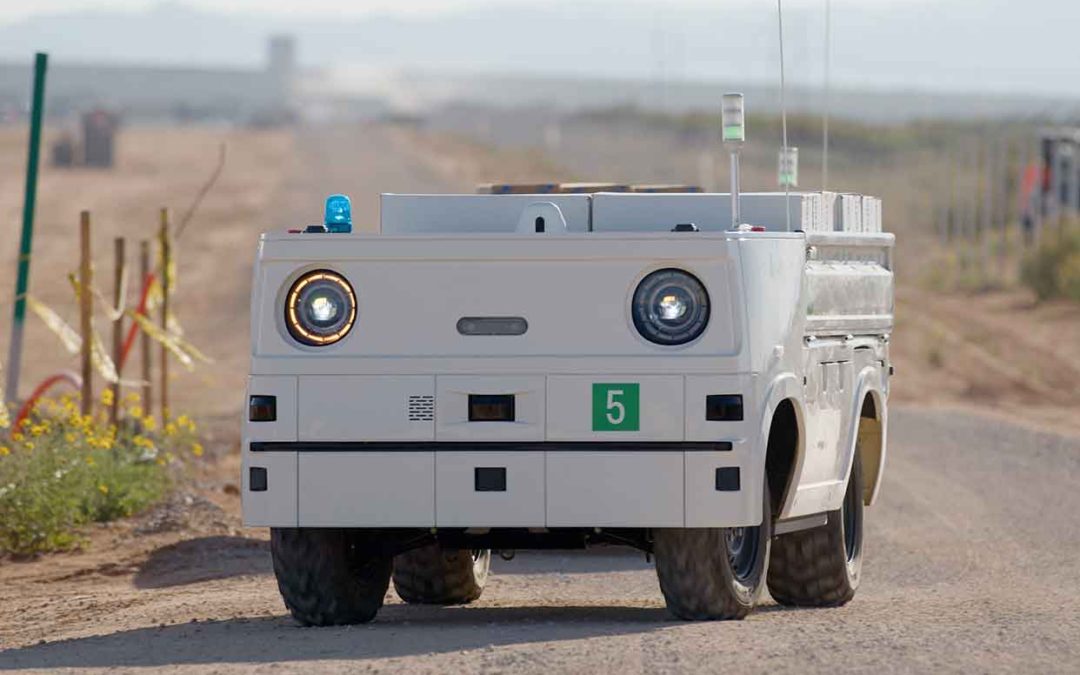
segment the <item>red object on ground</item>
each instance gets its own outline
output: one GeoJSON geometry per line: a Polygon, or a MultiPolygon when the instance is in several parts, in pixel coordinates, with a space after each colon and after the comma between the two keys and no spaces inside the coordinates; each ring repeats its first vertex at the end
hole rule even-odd
{"type": "Polygon", "coordinates": [[[81,390],[82,380],[80,376],[71,371],[63,371],[47,378],[41,383],[35,389],[31,395],[24,403],[19,410],[13,426],[13,430],[18,430],[33,408],[34,404],[50,389],[55,385],[62,382],[66,382],[77,390],[81,390]]]}

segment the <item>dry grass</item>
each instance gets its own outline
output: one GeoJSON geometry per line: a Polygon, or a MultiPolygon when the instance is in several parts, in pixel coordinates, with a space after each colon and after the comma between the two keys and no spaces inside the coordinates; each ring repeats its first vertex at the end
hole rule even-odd
{"type": "MultiPolygon", "coordinates": [[[[217,361],[214,367],[203,367],[191,375],[174,364],[173,408],[200,415],[229,413],[237,409],[247,365],[247,305],[257,233],[269,229],[273,197],[290,170],[293,139],[288,132],[203,128],[133,128],[122,130],[117,148],[118,165],[111,171],[41,168],[30,292],[74,323],[77,319],[74,300],[66,275],[77,268],[77,227],[79,210],[92,211],[94,256],[98,287],[111,295],[112,238],[123,235],[129,239],[129,264],[137,265],[137,241],[154,237],[160,206],[182,213],[216,164],[219,143],[227,143],[228,159],[223,175],[178,244],[179,285],[175,306],[189,338],[217,361]]],[[[20,223],[25,156],[25,132],[20,128],[0,127],[0,223],[20,223]]],[[[24,394],[45,375],[77,364],[37,319],[29,317],[22,382],[24,394]]],[[[9,326],[14,269],[0,275],[0,325],[9,326]]],[[[19,243],[11,237],[0,258],[13,265],[19,243]]],[[[48,129],[44,141],[45,149],[57,131],[48,129]]],[[[108,330],[99,316],[98,330],[108,330]]]]}

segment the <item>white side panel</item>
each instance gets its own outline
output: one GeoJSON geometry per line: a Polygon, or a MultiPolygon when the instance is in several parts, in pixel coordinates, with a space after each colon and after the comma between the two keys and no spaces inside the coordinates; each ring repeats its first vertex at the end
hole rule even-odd
{"type": "Polygon", "coordinates": [[[502,377],[439,376],[437,380],[437,420],[436,439],[441,441],[544,441],[545,418],[544,383],[543,376],[502,377]],[[468,415],[468,398],[470,394],[492,395],[511,394],[515,396],[515,422],[470,422],[468,415]]]}
{"type": "Polygon", "coordinates": [[[592,375],[588,376],[552,376],[548,378],[547,395],[548,418],[547,429],[547,441],[608,441],[614,443],[622,441],[682,441],[684,437],[684,382],[681,376],[592,375]],[[637,429],[613,431],[594,430],[594,404],[603,407],[597,414],[611,413],[617,419],[619,414],[631,414],[633,404],[630,400],[633,385],[637,385],[639,394],[638,405],[639,414],[637,429]],[[631,385],[617,390],[623,392],[613,398],[613,407],[608,411],[606,400],[594,401],[594,384],[619,385],[631,385]],[[621,413],[616,403],[627,407],[621,413]]]}
{"type": "Polygon", "coordinates": [[[435,523],[435,452],[306,452],[299,455],[298,509],[299,527],[432,527],[435,523]]]}
{"type": "Polygon", "coordinates": [[[243,520],[245,526],[254,527],[294,527],[298,525],[297,512],[297,452],[259,452],[255,453],[245,450],[242,465],[243,520]],[[254,467],[265,468],[267,475],[267,491],[254,492],[250,490],[250,470],[254,467]]]}
{"type": "Polygon", "coordinates": [[[784,356],[782,350],[801,341],[805,316],[801,298],[805,260],[805,244],[799,241],[785,241],[772,244],[748,237],[739,241],[745,298],[750,355],[750,372],[756,374],[768,372],[784,356]]]}
{"type": "Polygon", "coordinates": [[[619,452],[614,450],[601,452],[547,452],[547,527],[684,527],[684,453],[676,451],[658,452],[619,452]]]}
{"type": "Polygon", "coordinates": [[[524,211],[532,204],[541,202],[555,204],[565,220],[567,232],[586,232],[589,228],[589,195],[427,195],[383,194],[381,198],[381,233],[387,234],[498,233],[511,233],[515,231],[524,211]]]}
{"type": "Polygon", "coordinates": [[[737,443],[731,452],[685,452],[686,527],[755,526],[761,524],[761,516],[763,471],[759,471],[760,464],[749,455],[750,443],[737,443]],[[738,467],[740,471],[740,489],[736,491],[716,491],[716,470],[722,467],[738,467]]]}
{"type": "Polygon", "coordinates": [[[301,376],[299,380],[299,400],[298,433],[300,441],[336,442],[345,441],[429,441],[435,438],[434,406],[435,378],[428,376],[301,376]]]}
{"type": "Polygon", "coordinates": [[[471,452],[441,451],[436,454],[436,524],[440,527],[543,527],[545,523],[545,459],[543,451],[497,452],[471,452]],[[506,492],[480,492],[476,491],[475,472],[477,468],[503,468],[506,472],[506,492]]]}

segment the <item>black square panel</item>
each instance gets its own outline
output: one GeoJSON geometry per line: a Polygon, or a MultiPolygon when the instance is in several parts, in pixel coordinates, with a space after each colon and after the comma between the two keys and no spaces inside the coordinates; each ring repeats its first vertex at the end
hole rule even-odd
{"type": "Polygon", "coordinates": [[[744,419],[743,408],[743,400],[741,395],[708,395],[706,399],[706,417],[707,421],[741,421],[744,419]]]}
{"type": "Polygon", "coordinates": [[[249,421],[254,422],[272,422],[276,421],[276,397],[264,395],[251,395],[249,401],[249,421]]]}
{"type": "Polygon", "coordinates": [[[498,395],[469,394],[468,399],[468,418],[470,422],[516,422],[515,398],[514,394],[498,395]]]}
{"type": "Polygon", "coordinates": [[[715,484],[716,491],[727,492],[735,492],[740,490],[741,486],[740,467],[722,467],[716,469],[715,484]]]}
{"type": "Polygon", "coordinates": [[[249,490],[253,492],[260,492],[267,491],[268,487],[268,473],[266,468],[262,467],[250,467],[249,474],[249,490]]]}
{"type": "Polygon", "coordinates": [[[502,467],[475,467],[474,472],[475,492],[505,492],[507,483],[506,474],[507,476],[506,468],[502,467]]]}

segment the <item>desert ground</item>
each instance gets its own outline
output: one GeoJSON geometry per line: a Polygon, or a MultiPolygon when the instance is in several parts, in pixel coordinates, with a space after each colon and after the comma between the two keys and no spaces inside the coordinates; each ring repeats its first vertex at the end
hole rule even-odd
{"type": "MultiPolygon", "coordinates": [[[[43,173],[31,292],[73,322],[76,307],[65,275],[75,268],[77,212],[89,208],[94,214],[96,268],[111,270],[111,237],[152,238],[159,206],[182,212],[214,165],[221,142],[228,146],[226,169],[180,241],[176,307],[187,337],[215,360],[189,373],[173,366],[174,411],[197,415],[209,435],[210,456],[176,498],[138,518],[93,529],[84,550],[0,564],[0,669],[285,670],[392,672],[712,672],[726,666],[738,671],[994,671],[1075,672],[1080,666],[1080,507],[1076,478],[1080,463],[1080,306],[1063,302],[1038,303],[1015,288],[983,293],[940,292],[924,283],[920,254],[933,243],[927,227],[890,181],[890,166],[871,167],[852,189],[880,192],[898,203],[885,219],[900,241],[889,463],[880,504],[868,512],[868,554],[861,591],[851,604],[838,610],[788,610],[769,604],[743,623],[686,624],[668,618],[650,564],[633,552],[518,554],[514,561],[501,562],[481,601],[469,607],[441,609],[404,606],[390,590],[387,608],[372,625],[335,629],[301,629],[287,616],[271,576],[265,531],[240,527],[238,486],[239,413],[247,364],[250,273],[257,233],[317,221],[325,193],[350,192],[360,230],[378,223],[378,192],[470,192],[479,181],[553,179],[693,181],[701,151],[669,139],[593,133],[587,127],[563,133],[560,153],[405,126],[372,124],[293,130],[131,127],[122,134],[118,168],[109,172],[46,169],[43,173]]],[[[20,129],[0,128],[0,221],[18,223],[25,136],[20,129]]],[[[49,372],[75,364],[50,333],[30,319],[23,390],[49,372]]],[[[0,278],[0,298],[10,298],[13,274],[0,278]]],[[[13,236],[2,256],[15,259],[13,236]]]]}

